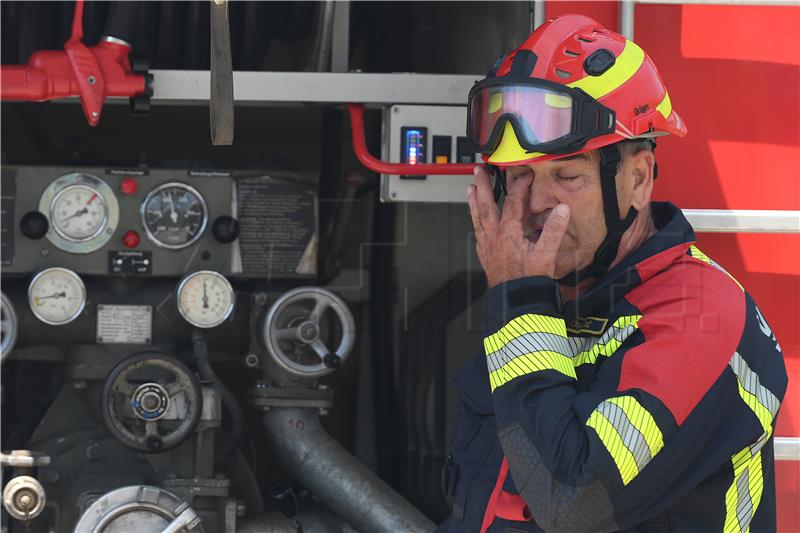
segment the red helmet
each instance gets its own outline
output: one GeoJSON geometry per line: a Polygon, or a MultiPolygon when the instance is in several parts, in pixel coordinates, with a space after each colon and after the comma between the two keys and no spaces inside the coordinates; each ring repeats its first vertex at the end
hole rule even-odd
{"type": "Polygon", "coordinates": [[[468,133],[487,163],[502,167],[562,157],[592,150],[627,139],[653,137],[670,134],[682,136],[686,134],[685,124],[672,107],[668,93],[654,64],[644,51],[631,41],[583,15],[566,15],[548,21],[535,30],[522,45],[504,57],[486,79],[477,83],[469,94],[468,133]]]}

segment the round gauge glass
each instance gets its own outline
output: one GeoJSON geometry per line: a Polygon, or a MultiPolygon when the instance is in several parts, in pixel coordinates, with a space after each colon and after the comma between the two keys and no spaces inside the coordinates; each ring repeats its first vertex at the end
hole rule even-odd
{"type": "Polygon", "coordinates": [[[186,247],[197,241],[202,235],[206,227],[208,219],[208,214],[205,200],[197,190],[185,184],[174,182],[164,184],[151,191],[144,200],[140,209],[141,219],[146,234],[151,241],[158,246],[170,249],[178,249],[186,247]]]}
{"type": "Polygon", "coordinates": [[[29,305],[34,315],[43,322],[52,325],[62,325],[73,321],[81,314],[86,302],[86,291],[83,281],[76,273],[68,269],[58,267],[54,267],[39,272],[32,280],[28,290],[29,305]]]}
{"type": "Polygon", "coordinates": [[[82,242],[92,239],[104,230],[108,221],[107,203],[101,193],[96,189],[88,185],[80,184],[65,187],[55,195],[50,206],[50,221],[55,231],[66,240],[73,242],[82,242]]]}
{"type": "Polygon", "coordinates": [[[185,320],[197,328],[212,328],[224,322],[230,315],[233,309],[235,298],[234,291],[229,281],[222,275],[216,272],[204,270],[195,272],[183,278],[179,284],[177,291],[178,310],[185,320]]]}
{"type": "Polygon", "coordinates": [[[0,332],[0,361],[4,361],[6,357],[13,349],[15,344],[18,328],[17,315],[11,302],[4,293],[0,293],[2,301],[2,319],[0,322],[2,329],[0,332]]]}

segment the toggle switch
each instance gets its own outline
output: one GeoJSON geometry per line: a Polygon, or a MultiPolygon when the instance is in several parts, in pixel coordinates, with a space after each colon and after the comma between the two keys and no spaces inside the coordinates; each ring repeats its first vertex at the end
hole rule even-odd
{"type": "Polygon", "coordinates": [[[450,136],[435,135],[432,140],[433,162],[439,164],[450,163],[452,150],[451,151],[452,137],[450,136]]]}

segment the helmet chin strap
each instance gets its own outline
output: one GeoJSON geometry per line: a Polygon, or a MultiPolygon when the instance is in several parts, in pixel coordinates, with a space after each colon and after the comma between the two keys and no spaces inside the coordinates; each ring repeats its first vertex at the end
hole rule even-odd
{"type": "Polygon", "coordinates": [[[616,182],[617,167],[621,159],[620,149],[615,143],[599,149],[601,158],[600,167],[601,187],[607,235],[596,251],[593,262],[582,270],[572,272],[559,280],[561,284],[572,287],[576,286],[583,280],[589,278],[600,278],[606,274],[611,264],[616,257],[623,234],[631,225],[639,212],[632,206],[623,220],[617,199],[616,182]]]}

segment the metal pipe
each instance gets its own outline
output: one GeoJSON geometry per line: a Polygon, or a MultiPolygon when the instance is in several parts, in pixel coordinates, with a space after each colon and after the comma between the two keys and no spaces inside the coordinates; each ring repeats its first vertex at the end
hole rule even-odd
{"type": "Polygon", "coordinates": [[[359,530],[372,532],[381,531],[391,532],[404,531],[432,531],[435,526],[424,515],[405,500],[350,454],[323,429],[316,413],[308,409],[292,408],[273,408],[262,416],[271,449],[294,478],[310,490],[327,506],[359,530]]]}
{"type": "Polygon", "coordinates": [[[319,4],[319,11],[317,27],[317,38],[315,46],[314,58],[312,62],[312,70],[321,72],[329,70],[332,42],[333,24],[335,5],[334,0],[326,0],[319,4]]]}
{"type": "Polygon", "coordinates": [[[619,5],[620,21],[620,32],[627,40],[633,40],[634,36],[635,0],[621,0],[619,5]]]}
{"type": "MultiPolygon", "coordinates": [[[[308,531],[316,533],[358,533],[354,528],[332,513],[321,508],[305,509],[298,512],[296,519],[304,531],[308,531]]],[[[264,513],[244,518],[241,522],[237,522],[236,533],[261,533],[265,532],[276,533],[298,533],[294,520],[276,512],[264,513]]]]}
{"type": "Polygon", "coordinates": [[[537,28],[545,22],[546,16],[545,0],[533,0],[533,24],[532,31],[537,28]]]}

